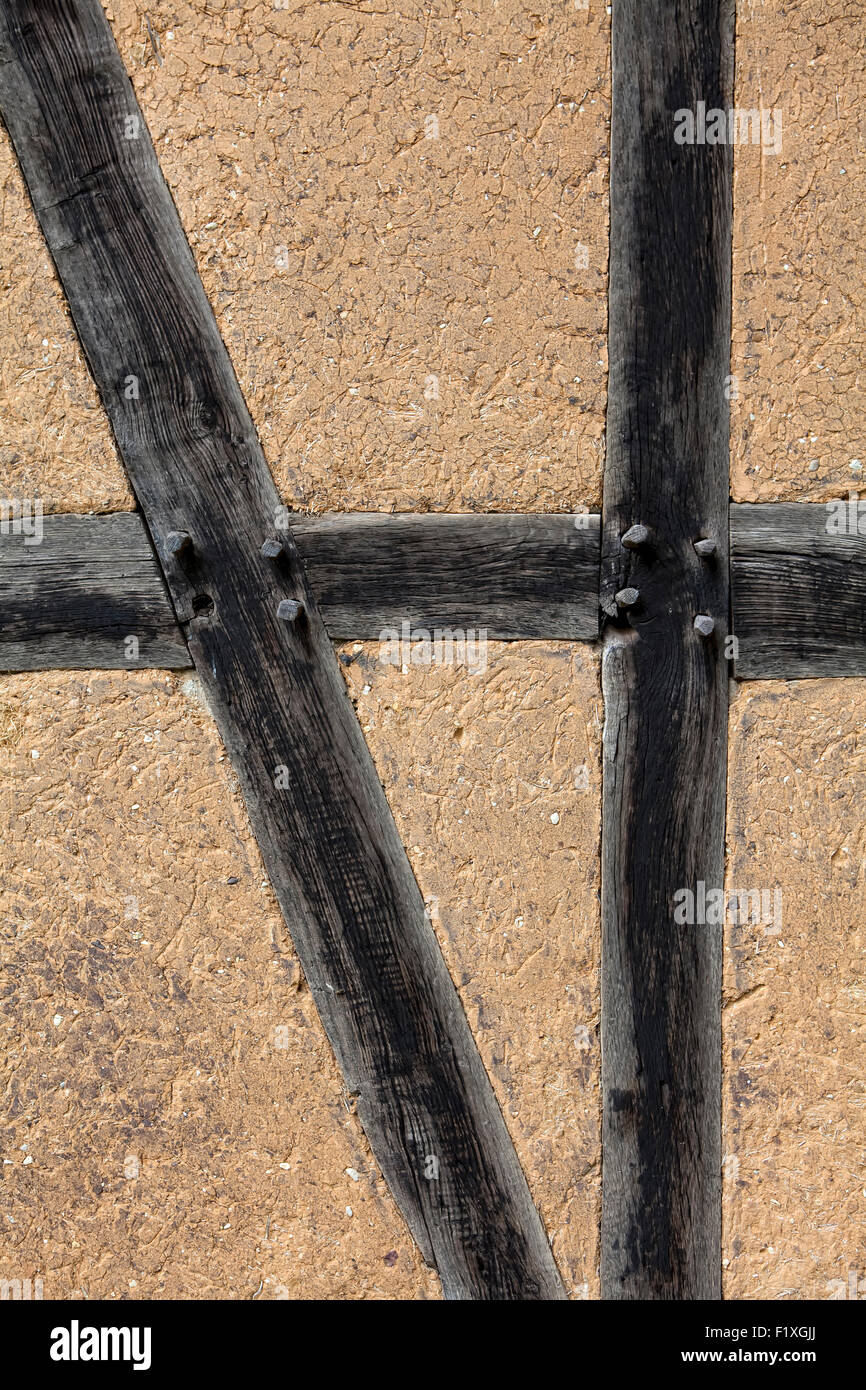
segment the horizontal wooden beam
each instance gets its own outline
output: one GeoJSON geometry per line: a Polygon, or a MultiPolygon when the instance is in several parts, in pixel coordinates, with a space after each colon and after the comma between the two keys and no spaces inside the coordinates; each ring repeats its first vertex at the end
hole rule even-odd
{"type": "Polygon", "coordinates": [[[773,503],[731,507],[732,626],[740,647],[734,673],[741,679],[865,676],[866,672],[866,504],[855,499],[824,504],[773,503]]]}
{"type": "Polygon", "coordinates": [[[484,627],[489,639],[594,639],[598,634],[599,517],[595,515],[490,514],[373,514],[335,514],[293,524],[293,531],[332,639],[376,639],[383,629],[408,618],[417,627],[484,627]]]}
{"type": "Polygon", "coordinates": [[[9,517],[0,538],[0,670],[184,668],[192,665],[186,642],[177,624],[169,596],[141,517],[128,512],[99,516],[60,515],[47,517],[26,537],[9,517]]]}
{"type": "MultiPolygon", "coordinates": [[[[292,519],[291,527],[332,641],[377,640],[383,630],[409,620],[413,628],[486,627],[488,639],[592,640],[598,633],[599,516],[467,514],[347,514],[292,519]]],[[[42,544],[26,544],[23,534],[0,534],[0,670],[160,667],[180,669],[192,664],[140,514],[120,513],[107,516],[52,515],[44,517],[42,544]],[[138,659],[129,659],[126,637],[138,636],[138,659]]],[[[832,503],[733,504],[730,509],[733,627],[740,645],[734,673],[740,679],[866,675],[866,504],[832,503]]]]}
{"type": "MultiPolygon", "coordinates": [[[[291,529],[331,640],[377,640],[388,627],[486,629],[488,639],[593,639],[598,633],[598,515],[446,514],[339,514],[292,520],[291,529]]],[[[42,543],[34,544],[20,533],[0,534],[0,670],[33,670],[70,667],[188,667],[193,665],[142,520],[139,514],[121,513],[108,516],[47,515],[42,521],[42,543]],[[127,659],[129,635],[138,636],[138,658],[127,659]]]]}

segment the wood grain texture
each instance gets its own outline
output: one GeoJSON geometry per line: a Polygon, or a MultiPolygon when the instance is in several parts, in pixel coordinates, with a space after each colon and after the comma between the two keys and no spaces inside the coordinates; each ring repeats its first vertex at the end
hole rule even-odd
{"type": "Polygon", "coordinates": [[[439,1270],[446,1296],[485,1299],[560,1298],[564,1294],[546,1237],[435,938],[296,549],[289,536],[283,562],[260,555],[280,502],[102,9],[96,0],[10,0],[0,13],[0,105],[136,495],[159,550],[177,615],[240,781],[260,848],[306,976],[377,1160],[423,1253],[439,1270]],[[162,550],[171,531],[189,532],[193,547],[170,562],[162,550]],[[293,597],[305,605],[299,622],[280,622],[276,606],[293,597]]]}
{"type": "MultiPolygon", "coordinates": [[[[486,627],[490,640],[552,639],[589,640],[597,636],[599,517],[591,516],[576,528],[574,518],[556,515],[331,514],[291,521],[291,529],[332,641],[377,640],[383,629],[409,618],[415,627],[486,627]]],[[[21,535],[0,533],[0,669],[187,667],[192,663],[141,518],[129,512],[102,516],[52,515],[45,517],[43,543],[25,546],[21,535]],[[139,637],[140,658],[126,658],[123,639],[130,634],[139,637]]],[[[827,504],[730,505],[732,628],[740,643],[733,673],[739,679],[866,675],[866,504],[844,500],[827,504]]]]}
{"type": "Polygon", "coordinates": [[[124,669],[153,668],[182,669],[193,665],[185,641],[176,621],[166,587],[141,518],[128,512],[103,516],[49,515],[42,520],[42,543],[25,546],[22,535],[0,534],[0,671],[17,671],[80,668],[124,669]],[[133,655],[128,638],[135,637],[138,655],[133,655]]]}
{"type": "Polygon", "coordinates": [[[866,676],[866,503],[853,498],[826,504],[781,503],[732,505],[730,512],[732,627],[740,645],[734,671],[739,679],[866,676]]]}
{"type": "MultiPolygon", "coordinates": [[[[486,629],[489,640],[590,639],[598,636],[599,516],[576,519],[557,515],[346,514],[291,521],[291,530],[329,635],[333,641],[378,639],[384,630],[410,620],[412,628],[486,629]]],[[[0,670],[146,666],[182,668],[192,664],[141,517],[119,512],[109,516],[45,516],[42,544],[24,546],[22,536],[0,534],[0,670]],[[131,633],[139,637],[140,659],[126,660],[123,639],[131,633]]]]}
{"type": "Polygon", "coordinates": [[[600,599],[609,619],[603,664],[605,704],[602,878],[603,1296],[610,1299],[687,1299],[720,1297],[720,927],[678,925],[674,921],[676,890],[723,883],[727,669],[716,633],[706,640],[693,628],[696,615],[708,614],[725,633],[728,619],[728,415],[725,389],[730,347],[731,151],[729,145],[680,145],[674,141],[674,112],[705,100],[708,109],[732,104],[733,16],[729,0],[622,0],[613,6],[609,388],[600,599]],[[649,527],[650,539],[636,550],[622,546],[621,536],[638,523],[649,527]],[[700,536],[718,539],[717,555],[705,561],[693,549],[700,536]],[[619,618],[616,593],[632,586],[640,595],[619,618]]]}
{"type": "Polygon", "coordinates": [[[488,639],[592,639],[598,637],[598,580],[600,524],[599,516],[491,514],[337,514],[293,523],[293,532],[332,639],[376,639],[384,628],[409,618],[414,626],[486,628],[488,639]]]}

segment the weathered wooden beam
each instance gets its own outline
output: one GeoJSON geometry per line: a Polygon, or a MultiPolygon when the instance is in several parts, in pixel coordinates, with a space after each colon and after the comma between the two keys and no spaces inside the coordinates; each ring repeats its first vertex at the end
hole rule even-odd
{"type": "Polygon", "coordinates": [[[489,639],[595,639],[598,635],[598,576],[600,519],[598,515],[452,514],[338,514],[293,523],[293,532],[332,639],[376,638],[383,629],[408,618],[416,627],[485,627],[489,639]]]}
{"type": "Polygon", "coordinates": [[[183,635],[176,621],[166,587],[141,518],[132,512],[98,516],[45,516],[37,544],[10,528],[0,535],[0,671],[46,670],[61,668],[184,668],[193,665],[183,635]]]}
{"type": "MultiPolygon", "coordinates": [[[[595,515],[349,514],[290,520],[291,530],[331,640],[375,640],[392,627],[485,629],[489,640],[597,638],[598,632],[599,517],[595,515]]],[[[23,535],[0,530],[0,670],[155,666],[181,668],[192,664],[142,520],[138,514],[120,513],[109,516],[46,515],[40,544],[26,544],[23,535]],[[129,635],[137,636],[139,656],[127,660],[129,635]]],[[[275,530],[269,546],[278,556],[281,532],[275,530]]]]}
{"type": "Polygon", "coordinates": [[[485,1299],[554,1299],[564,1295],[550,1248],[438,946],[291,535],[274,559],[260,553],[280,511],[280,501],[216,325],[134,95],[98,0],[9,0],[0,11],[0,105],[134,490],[162,560],[175,609],[238,776],[268,872],[346,1082],[377,1160],[421,1249],[439,1270],[446,1296],[485,1299]],[[294,620],[282,620],[286,602],[297,604],[294,620]],[[190,537],[181,549],[169,541],[173,532],[190,537]]]}
{"type": "Polygon", "coordinates": [[[676,890],[723,884],[728,669],[718,637],[728,621],[728,414],[725,390],[730,348],[731,146],[675,143],[675,111],[731,107],[733,20],[730,0],[620,0],[613,6],[609,384],[600,599],[609,621],[603,661],[605,708],[602,867],[602,1066],[603,1114],[602,1295],[610,1300],[720,1298],[720,1020],[721,928],[678,925],[674,919],[676,890]],[[636,525],[647,527],[646,539],[624,546],[623,537],[636,525]],[[694,549],[701,537],[716,541],[716,553],[705,558],[694,549]]]}
{"type": "Polygon", "coordinates": [[[777,503],[733,506],[730,511],[732,626],[739,645],[735,673],[740,679],[866,676],[866,503],[854,496],[826,504],[777,503]]]}
{"type": "MultiPolygon", "coordinates": [[[[413,627],[485,627],[490,639],[590,640],[598,635],[599,516],[464,514],[332,514],[289,521],[331,640],[377,640],[384,630],[410,620],[413,627]]],[[[192,663],[140,515],[119,513],[105,516],[49,515],[42,522],[42,541],[36,545],[11,526],[0,526],[0,671],[64,668],[189,667],[192,663]],[[129,656],[129,636],[137,638],[139,656],[129,656]]],[[[826,503],[734,504],[730,505],[732,628],[739,645],[732,673],[739,679],[866,675],[866,503],[853,498],[826,503]]],[[[626,549],[643,549],[649,536],[626,537],[626,549]]],[[[705,556],[718,554],[709,538],[694,547],[705,556]]]]}

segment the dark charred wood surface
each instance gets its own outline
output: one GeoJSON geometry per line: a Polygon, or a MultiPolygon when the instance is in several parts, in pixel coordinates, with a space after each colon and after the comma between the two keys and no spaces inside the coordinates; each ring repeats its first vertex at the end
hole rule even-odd
{"type": "Polygon", "coordinates": [[[731,506],[731,544],[732,626],[739,645],[734,673],[741,679],[866,676],[866,502],[854,496],[825,504],[779,503],[731,506]]]}
{"type": "Polygon", "coordinates": [[[721,928],[677,926],[674,896],[678,888],[723,884],[728,673],[721,639],[728,627],[728,409],[725,391],[729,374],[732,152],[728,145],[676,144],[675,111],[731,107],[734,20],[730,0],[620,0],[613,5],[609,384],[600,602],[608,621],[603,664],[605,707],[602,878],[602,1054],[603,1126],[602,1292],[607,1299],[710,1299],[720,1297],[720,1010],[721,928]],[[649,536],[635,548],[621,539],[634,526],[646,526],[649,536]],[[701,537],[717,541],[716,555],[705,560],[693,548],[701,537]],[[713,618],[715,630],[706,638],[694,628],[695,617],[713,618]]]}
{"type": "Polygon", "coordinates": [[[0,534],[0,670],[15,671],[67,668],[101,669],[184,668],[193,665],[186,644],[176,621],[162,575],[140,517],[130,512],[100,516],[50,515],[43,518],[39,543],[30,544],[19,530],[0,534]]]}
{"type": "Polygon", "coordinates": [[[484,628],[489,639],[590,639],[598,637],[599,516],[595,515],[443,514],[337,514],[294,523],[293,532],[332,639],[376,639],[383,629],[405,620],[420,627],[484,628]]]}

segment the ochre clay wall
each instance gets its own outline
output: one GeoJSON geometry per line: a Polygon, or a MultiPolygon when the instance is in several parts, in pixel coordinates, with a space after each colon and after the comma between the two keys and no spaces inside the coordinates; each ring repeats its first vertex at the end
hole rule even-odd
{"type": "Polygon", "coordinates": [[[736,103],[739,108],[781,112],[781,147],[735,146],[732,371],[738,382],[732,401],[731,496],[737,501],[811,501],[843,496],[862,482],[866,451],[866,396],[864,392],[863,249],[862,210],[866,196],[866,170],[863,163],[866,20],[862,7],[829,0],[737,0],[736,103]]]}
{"type": "MultiPolygon", "coordinates": [[[[5,1194],[2,1267],[44,1280],[45,1297],[161,1297],[438,1298],[438,1279],[424,1267],[375,1165],[340,1078],[265,875],[230,768],[195,680],[158,672],[0,676],[0,816],[3,826],[4,1121],[0,1134],[5,1194]]],[[[597,657],[564,644],[495,645],[484,674],[381,666],[376,646],[342,648],[351,689],[439,936],[568,1286],[576,1297],[597,1296],[599,1169],[598,1016],[598,878],[600,706],[597,657]]]]}
{"type": "Polygon", "coordinates": [[[728,928],[724,988],[724,1286],[726,1298],[822,1299],[848,1296],[852,1269],[862,1297],[866,1290],[866,942],[866,817],[866,680],[843,680],[749,683],[739,687],[731,709],[728,800],[728,887],[782,889],[782,920],[734,925],[728,928]]]}
{"type": "Polygon", "coordinates": [[[291,504],[313,510],[572,510],[599,502],[606,385],[607,129],[609,114],[609,21],[603,7],[534,10],[517,0],[444,7],[433,18],[428,6],[252,5],[197,0],[146,6],[164,61],[157,64],[139,3],[112,3],[109,12],[203,278],[278,484],[291,504]]]}
{"type": "Polygon", "coordinates": [[[575,1297],[597,1297],[600,1180],[599,925],[600,748],[603,717],[598,656],[589,646],[560,643],[490,643],[484,675],[382,665],[375,644],[355,644],[343,652],[349,687],[437,933],[567,1285],[575,1297]]]}
{"type": "MultiPolygon", "coordinates": [[[[219,324],[278,484],[291,504],[307,510],[571,510],[600,504],[606,381],[607,156],[609,109],[609,19],[602,6],[540,15],[515,0],[493,6],[482,0],[431,20],[427,7],[288,6],[150,2],[106,6],[219,324]]],[[[56,510],[108,510],[130,500],[103,421],[84,414],[95,403],[4,134],[0,163],[4,245],[15,287],[6,322],[16,349],[8,366],[8,433],[20,458],[8,477],[56,510]],[[57,445],[66,450],[66,474],[58,475],[57,445]],[[51,367],[35,388],[26,373],[51,367]]]]}
{"type": "Polygon", "coordinates": [[[45,1297],[246,1298],[259,1297],[426,1297],[436,1292],[376,1171],[357,1122],[346,1109],[340,1079],[267,881],[225,754],[191,681],[161,673],[75,673],[0,677],[0,777],[3,835],[4,1120],[2,1150],[5,1201],[3,1268],[44,1280],[45,1297]]]}
{"type": "MultiPolygon", "coordinates": [[[[866,1295],[866,998],[863,937],[866,800],[866,684],[849,680],[744,683],[736,688],[730,719],[727,886],[782,889],[782,924],[735,925],[727,930],[724,992],[723,1222],[724,1288],[726,1298],[841,1298],[866,1295]]],[[[781,111],[781,150],[735,147],[732,372],[738,381],[732,409],[731,492],[735,501],[823,501],[862,488],[865,448],[862,211],[866,189],[862,159],[865,15],[828,0],[741,0],[737,8],[737,106],[781,111]]]]}

